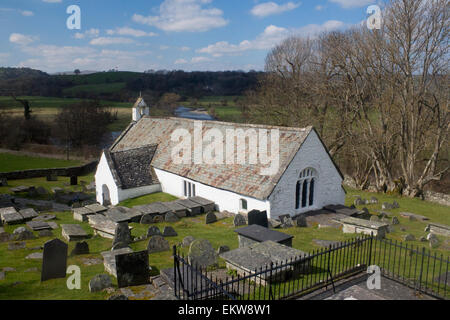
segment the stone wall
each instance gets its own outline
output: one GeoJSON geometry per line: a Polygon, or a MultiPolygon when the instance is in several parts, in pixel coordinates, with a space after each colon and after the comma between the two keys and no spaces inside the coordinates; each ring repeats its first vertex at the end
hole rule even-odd
{"type": "Polygon", "coordinates": [[[12,180],[27,179],[45,177],[52,175],[62,176],[66,177],[79,176],[83,176],[91,173],[95,171],[97,167],[98,161],[94,161],[87,164],[80,166],[74,167],[58,168],[40,169],[24,170],[8,172],[0,172],[0,179],[5,178],[8,180],[12,180]]]}

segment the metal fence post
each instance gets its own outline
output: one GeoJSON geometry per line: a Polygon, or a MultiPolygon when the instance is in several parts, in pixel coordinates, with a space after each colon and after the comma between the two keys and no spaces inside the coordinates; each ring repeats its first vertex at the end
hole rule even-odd
{"type": "Polygon", "coordinates": [[[423,267],[425,255],[425,249],[423,246],[422,251],[422,256],[420,272],[419,276],[418,287],[419,291],[421,290],[421,286],[423,271],[423,267]]]}
{"type": "Polygon", "coordinates": [[[178,261],[177,257],[176,246],[173,246],[173,250],[174,266],[174,294],[178,299],[177,288],[177,279],[176,281],[177,275],[177,265],[178,261]]]}

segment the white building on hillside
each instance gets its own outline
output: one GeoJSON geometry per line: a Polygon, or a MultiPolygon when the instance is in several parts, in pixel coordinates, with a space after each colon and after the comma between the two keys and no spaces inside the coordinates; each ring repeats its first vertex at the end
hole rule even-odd
{"type": "Polygon", "coordinates": [[[286,214],[293,216],[329,205],[345,204],[345,192],[342,186],[343,177],[314,128],[292,128],[193,120],[181,118],[159,118],[150,116],[149,109],[141,97],[133,107],[133,120],[128,127],[109,149],[103,152],[95,175],[97,192],[97,199],[99,203],[116,205],[123,200],[161,191],[182,198],[193,196],[198,196],[214,201],[219,211],[246,212],[254,209],[266,210],[270,219],[286,214]],[[252,130],[279,130],[279,156],[277,173],[270,175],[260,175],[262,164],[200,164],[194,163],[180,164],[172,160],[172,151],[177,143],[172,141],[173,132],[181,129],[195,137],[195,128],[201,123],[201,141],[210,143],[208,131],[212,129],[226,137],[229,130],[234,130],[245,134],[252,130]]]}

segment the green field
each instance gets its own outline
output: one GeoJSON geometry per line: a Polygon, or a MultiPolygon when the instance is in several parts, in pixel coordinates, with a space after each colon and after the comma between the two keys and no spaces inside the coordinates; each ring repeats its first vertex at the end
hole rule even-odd
{"type": "Polygon", "coordinates": [[[81,161],[72,160],[70,161],[58,159],[51,158],[33,157],[27,156],[17,155],[6,153],[0,153],[0,172],[7,172],[20,170],[33,169],[59,168],[66,167],[77,166],[81,164],[81,161]]]}
{"type": "Polygon", "coordinates": [[[243,122],[242,111],[240,107],[236,105],[236,100],[243,98],[236,96],[208,96],[200,98],[196,103],[192,100],[186,101],[181,102],[180,104],[186,107],[197,109],[202,108],[207,110],[209,114],[215,116],[218,120],[228,122],[243,122]]]}
{"type": "Polygon", "coordinates": [[[126,87],[126,82],[118,82],[117,83],[113,83],[91,84],[79,85],[62,90],[64,95],[72,96],[78,94],[84,93],[89,94],[97,94],[97,95],[113,93],[121,90],[126,87]]]}

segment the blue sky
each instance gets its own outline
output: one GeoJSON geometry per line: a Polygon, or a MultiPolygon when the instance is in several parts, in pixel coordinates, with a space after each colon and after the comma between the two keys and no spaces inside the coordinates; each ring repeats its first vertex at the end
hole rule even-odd
{"type": "Polygon", "coordinates": [[[29,67],[49,72],[67,71],[76,69],[101,71],[116,68],[129,71],[141,71],[152,69],[212,70],[263,70],[265,57],[270,49],[289,35],[313,36],[324,30],[344,29],[361,22],[367,17],[366,10],[369,5],[376,4],[377,0],[180,0],[2,0],[0,4],[0,66],[29,67]],[[70,5],[78,5],[81,10],[81,30],[69,30],[65,24],[69,16],[66,11],[70,5]]]}

